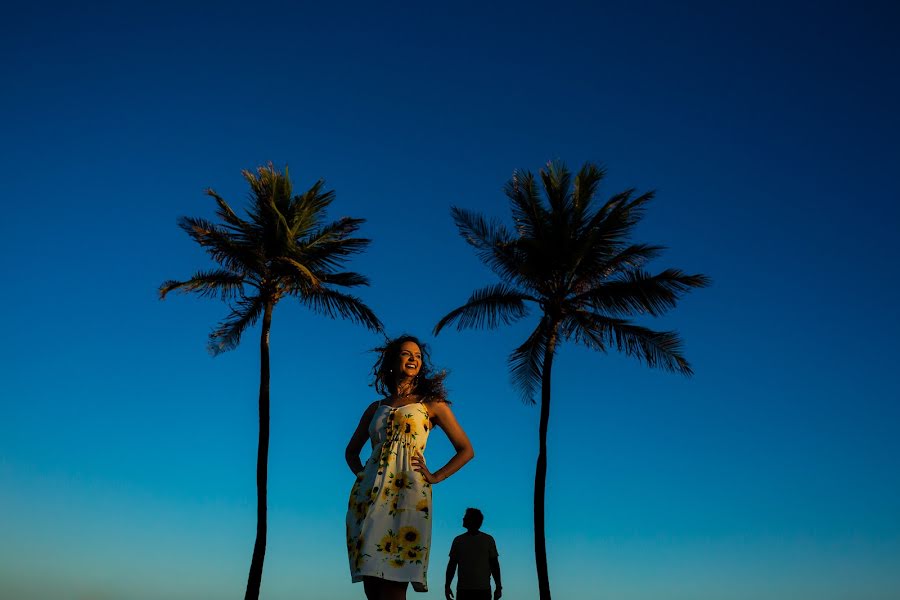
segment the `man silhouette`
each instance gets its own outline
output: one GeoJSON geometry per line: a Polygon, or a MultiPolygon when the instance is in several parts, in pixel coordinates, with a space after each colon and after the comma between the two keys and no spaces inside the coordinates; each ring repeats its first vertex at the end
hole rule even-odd
{"type": "Polygon", "coordinates": [[[493,576],[496,588],[493,594],[493,600],[499,600],[502,595],[502,588],[499,561],[495,542],[492,536],[479,531],[483,521],[483,514],[477,508],[467,508],[462,523],[467,532],[456,537],[452,544],[446,573],[445,594],[447,600],[453,600],[451,584],[458,565],[459,569],[456,600],[491,600],[490,578],[493,576]]]}

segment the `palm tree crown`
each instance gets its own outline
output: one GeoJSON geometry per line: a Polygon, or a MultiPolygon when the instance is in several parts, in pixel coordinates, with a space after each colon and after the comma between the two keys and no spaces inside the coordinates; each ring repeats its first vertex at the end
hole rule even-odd
{"type": "Polygon", "coordinates": [[[452,216],[463,238],[474,247],[479,258],[499,276],[500,282],[474,291],[466,303],[443,317],[435,328],[435,334],[454,322],[458,330],[475,327],[492,328],[518,320],[528,314],[528,303],[539,305],[541,319],[528,339],[512,353],[509,359],[513,380],[526,402],[534,403],[534,394],[540,384],[542,361],[550,341],[569,340],[605,353],[610,346],[652,366],[689,375],[692,371],[681,351],[682,344],[676,331],[657,332],[634,323],[627,318],[640,315],[658,316],[675,306],[681,295],[695,287],[707,286],[710,280],[703,275],[687,275],[676,269],[667,269],[653,276],[641,268],[665,249],[659,246],[628,242],[654,192],[637,195],[633,188],[616,194],[595,209],[596,191],[606,171],[587,162],[573,179],[564,164],[553,162],[539,172],[548,207],[542,200],[535,177],[529,172],[515,173],[504,188],[512,209],[514,230],[465,209],[452,207],[452,216]]]}
{"type": "Polygon", "coordinates": [[[311,309],[328,316],[346,318],[377,331],[381,329],[381,323],[372,311],[358,298],[334,288],[368,285],[368,279],[357,273],[339,271],[349,256],[364,251],[370,240],[352,237],[364,220],[347,217],[328,223],[324,222],[326,209],[335,197],[334,191],[323,191],[324,181],[320,180],[301,195],[293,195],[288,170],[281,174],[271,164],[257,169],[257,174],[244,170],[243,175],[251,187],[251,202],[246,218],[241,218],[212,188],[206,191],[218,204],[216,213],[223,223],[218,225],[202,218],[181,217],[178,224],[221,266],[217,269],[199,271],[185,281],[168,280],[159,287],[161,298],[175,290],[198,293],[203,296],[218,296],[231,303],[231,312],[210,335],[209,350],[214,354],[233,349],[239,344],[242,333],[260,318],[267,303],[276,304],[284,295],[292,296],[311,309]]]}

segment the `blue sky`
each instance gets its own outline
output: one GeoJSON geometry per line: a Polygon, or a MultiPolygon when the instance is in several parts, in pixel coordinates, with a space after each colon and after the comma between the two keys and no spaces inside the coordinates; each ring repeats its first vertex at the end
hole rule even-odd
{"type": "MultiPolygon", "coordinates": [[[[5,116],[0,153],[2,310],[6,317],[0,365],[0,596],[19,599],[180,599],[241,597],[254,536],[257,352],[253,331],[238,350],[213,359],[205,353],[205,336],[226,310],[219,302],[179,296],[158,302],[157,285],[210,264],[174,222],[179,215],[211,216],[210,186],[238,206],[248,193],[239,171],[272,161],[289,165],[297,190],[323,176],[338,195],[330,215],[363,217],[371,250],[351,264],[373,280],[361,294],[394,334],[409,331],[428,338],[437,364],[448,368],[454,410],[475,445],[477,459],[435,490],[431,592],[417,597],[439,599],[446,554],[466,506],[480,506],[500,549],[507,598],[535,599],[531,502],[538,410],[519,403],[504,362],[534,321],[493,332],[429,333],[436,320],[492,278],[452,228],[451,204],[506,218],[502,186],[515,168],[537,170],[550,159],[600,162],[609,169],[602,197],[631,186],[659,193],[636,238],[670,247],[651,270],[675,267],[712,276],[714,286],[694,293],[653,326],[680,330],[696,375],[689,379],[644,368],[630,359],[565,346],[554,364],[547,507],[550,578],[555,597],[629,600],[884,599],[900,597],[900,390],[892,367],[898,335],[897,232],[900,148],[897,8],[890,3],[711,3],[398,4],[389,6],[216,2],[13,6],[0,24],[0,108],[5,116]]],[[[266,599],[364,597],[348,580],[342,521],[351,480],[342,448],[373,392],[367,385],[377,336],[283,302],[273,315],[269,541],[262,592],[266,599]]],[[[441,465],[452,450],[438,432],[429,442],[428,463],[441,465]]]]}

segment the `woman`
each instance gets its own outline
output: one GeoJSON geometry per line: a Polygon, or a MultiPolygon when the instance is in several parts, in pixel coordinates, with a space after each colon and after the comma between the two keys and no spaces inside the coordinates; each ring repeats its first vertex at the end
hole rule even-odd
{"type": "Polygon", "coordinates": [[[345,458],[357,479],[351,491],[347,517],[347,541],[352,581],[363,581],[367,600],[404,600],[410,581],[416,591],[428,591],[426,579],[431,537],[431,486],[448,478],[475,456],[471,444],[451,411],[443,385],[444,373],[432,374],[425,347],[413,336],[403,335],[379,349],[380,355],[373,369],[375,390],[386,397],[369,405],[363,414],[346,448],[345,458]],[[428,435],[434,427],[441,427],[457,452],[446,465],[433,472],[427,468],[423,455],[428,435]],[[359,455],[368,438],[371,442],[372,452],[364,468],[359,455]]]}

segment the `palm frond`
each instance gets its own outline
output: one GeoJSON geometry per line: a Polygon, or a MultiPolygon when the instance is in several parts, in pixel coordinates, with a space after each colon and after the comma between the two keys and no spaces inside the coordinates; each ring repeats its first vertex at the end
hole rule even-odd
{"type": "Polygon", "coordinates": [[[595,350],[605,351],[607,347],[614,347],[628,356],[636,358],[652,368],[657,368],[690,376],[694,372],[682,354],[682,342],[677,332],[671,331],[658,332],[622,319],[613,318],[586,311],[573,311],[567,317],[562,329],[568,337],[595,350]]]}
{"type": "Polygon", "coordinates": [[[481,214],[462,208],[451,206],[451,215],[464,240],[478,250],[489,250],[498,245],[508,244],[513,241],[513,237],[503,224],[496,220],[487,221],[481,214]]]}
{"type": "Polygon", "coordinates": [[[612,276],[619,272],[639,268],[643,266],[650,261],[660,256],[666,248],[663,246],[642,244],[633,244],[619,251],[616,255],[609,259],[599,266],[599,271],[602,277],[605,278],[612,276]]]}
{"type": "MultiPolygon", "coordinates": [[[[286,213],[289,208],[286,202],[282,202],[273,194],[259,199],[257,204],[263,225],[261,242],[267,257],[276,257],[289,252],[295,248],[296,242],[291,233],[291,227],[286,213]]],[[[273,182],[273,186],[278,187],[278,182],[273,182]]]]}
{"type": "Polygon", "coordinates": [[[534,395],[541,385],[545,350],[547,346],[549,321],[545,315],[526,341],[512,352],[508,359],[512,384],[519,390],[522,401],[527,404],[535,404],[534,395]]]}
{"type": "Polygon", "coordinates": [[[221,227],[201,218],[189,217],[179,217],[178,226],[182,229],[216,261],[230,271],[241,273],[249,273],[261,271],[263,257],[259,254],[258,248],[254,248],[235,240],[231,233],[221,227]]]}
{"type": "Polygon", "coordinates": [[[208,347],[209,352],[214,356],[233,349],[239,345],[243,332],[258,320],[263,311],[265,304],[260,295],[251,297],[241,298],[236,304],[231,306],[231,313],[210,333],[208,347]]]}
{"type": "Polygon", "coordinates": [[[241,171],[251,188],[251,203],[248,213],[252,221],[256,224],[260,242],[267,256],[276,256],[292,246],[294,240],[290,235],[291,228],[288,222],[288,214],[290,210],[292,185],[286,171],[284,174],[278,172],[270,161],[266,166],[258,167],[256,175],[248,170],[241,171]]]}
{"type": "Polygon", "coordinates": [[[485,264],[506,283],[520,283],[521,258],[518,253],[516,241],[506,227],[494,220],[488,221],[480,214],[454,206],[451,210],[451,215],[462,237],[476,250],[476,254],[479,258],[485,264]]]}
{"type": "Polygon", "coordinates": [[[590,319],[590,314],[585,311],[579,310],[574,310],[567,312],[560,323],[560,334],[562,339],[580,344],[592,350],[607,353],[607,341],[597,332],[592,327],[592,322],[590,319]]]}
{"type": "Polygon", "coordinates": [[[602,223],[617,209],[628,202],[635,192],[635,188],[629,188],[615,194],[607,200],[594,215],[588,224],[588,229],[593,229],[598,227],[602,223]]]}
{"type": "Polygon", "coordinates": [[[224,300],[233,298],[243,293],[243,286],[246,281],[245,276],[226,270],[209,270],[197,272],[185,281],[167,280],[159,288],[160,299],[164,299],[169,292],[178,291],[186,293],[195,292],[204,297],[219,297],[224,300]]]}
{"type": "Polygon", "coordinates": [[[528,170],[521,172],[516,171],[506,184],[504,190],[511,203],[512,214],[518,236],[522,238],[543,238],[549,224],[550,214],[542,204],[539,191],[533,175],[528,170]]]}
{"type": "Polygon", "coordinates": [[[605,176],[606,170],[591,163],[586,162],[581,168],[575,178],[574,183],[574,190],[572,196],[572,205],[575,216],[574,222],[578,228],[583,228],[585,224],[585,215],[590,214],[592,204],[598,187],[600,183],[605,176]]]}
{"type": "Polygon", "coordinates": [[[329,285],[334,285],[343,287],[370,286],[370,280],[366,277],[358,273],[352,272],[341,272],[339,273],[330,273],[323,275],[322,282],[329,285]]]}
{"type": "Polygon", "coordinates": [[[615,315],[649,314],[655,316],[660,316],[677,305],[677,301],[686,293],[692,289],[709,285],[710,279],[703,275],[687,275],[676,269],[666,269],[655,276],[638,269],[623,272],[620,279],[600,283],[590,290],[573,297],[573,302],[579,305],[587,304],[595,310],[615,315]]]}
{"type": "Polygon", "coordinates": [[[300,195],[295,197],[290,207],[289,218],[291,225],[291,235],[295,238],[304,237],[311,231],[317,228],[324,217],[326,208],[332,203],[336,196],[333,190],[322,192],[325,183],[325,179],[319,179],[307,191],[300,195]]]}
{"type": "Polygon", "coordinates": [[[588,229],[596,229],[602,232],[608,239],[618,239],[628,235],[645,213],[646,206],[656,195],[652,190],[633,198],[636,191],[633,187],[612,196],[593,216],[588,223],[588,229]]]}
{"type": "Polygon", "coordinates": [[[370,240],[365,238],[352,238],[348,236],[357,231],[364,220],[345,217],[321,227],[310,233],[304,238],[297,240],[296,259],[306,264],[312,269],[325,272],[329,272],[342,266],[348,257],[362,252],[370,245],[370,240]]]}
{"type": "Polygon", "coordinates": [[[371,309],[357,297],[323,286],[320,286],[301,291],[295,288],[288,292],[293,295],[303,304],[317,313],[333,318],[341,318],[348,319],[355,323],[363,325],[372,331],[379,332],[383,330],[383,325],[371,309]]]}
{"type": "Polygon", "coordinates": [[[524,300],[537,301],[532,297],[521,293],[510,286],[500,283],[474,291],[466,304],[452,311],[442,318],[434,328],[434,334],[438,335],[444,327],[455,322],[457,331],[469,328],[482,328],[493,329],[502,324],[509,324],[527,315],[527,307],[524,300]]]}
{"type": "Polygon", "coordinates": [[[288,212],[289,205],[292,195],[292,185],[288,168],[282,174],[275,168],[273,163],[269,162],[265,165],[257,167],[255,175],[251,170],[243,170],[242,174],[249,185],[253,196],[254,204],[258,204],[258,200],[264,199],[277,205],[280,212],[288,212]]]}
{"type": "MultiPolygon", "coordinates": [[[[287,272],[289,278],[295,283],[299,283],[301,287],[314,287],[320,285],[321,281],[320,277],[304,264],[288,256],[279,256],[273,260],[273,266],[279,266],[287,272]]],[[[284,273],[284,272],[278,274],[280,275],[284,273]]]]}
{"type": "Polygon", "coordinates": [[[361,225],[365,223],[365,219],[347,217],[343,217],[339,219],[318,228],[315,231],[309,232],[302,242],[305,247],[312,247],[330,242],[348,239],[348,236],[358,231],[361,225]]]}
{"type": "Polygon", "coordinates": [[[632,199],[634,192],[633,188],[615,195],[599,210],[588,221],[583,234],[591,239],[590,243],[593,247],[595,259],[601,261],[609,260],[627,247],[634,228],[643,216],[645,211],[644,205],[654,197],[654,192],[648,192],[632,199]]]}
{"type": "Polygon", "coordinates": [[[610,247],[601,241],[597,241],[598,236],[593,232],[587,232],[582,236],[581,245],[582,259],[573,271],[572,292],[578,294],[586,291],[601,282],[616,276],[623,272],[641,267],[661,254],[665,247],[642,244],[633,244],[615,251],[616,247],[610,247]]]}
{"type": "Polygon", "coordinates": [[[344,266],[350,256],[363,252],[372,241],[366,238],[346,238],[341,240],[336,239],[318,244],[312,248],[299,246],[296,253],[300,260],[318,272],[329,273],[344,266]]]}
{"type": "Polygon", "coordinates": [[[236,231],[246,233],[251,227],[249,223],[238,216],[224,199],[211,188],[206,188],[206,194],[214,198],[218,206],[216,213],[218,216],[236,231]]]}
{"type": "Polygon", "coordinates": [[[646,208],[646,204],[655,198],[655,191],[650,190],[634,198],[629,197],[626,201],[617,204],[605,221],[613,227],[620,227],[629,231],[636,225],[645,214],[646,208]]]}
{"type": "Polygon", "coordinates": [[[555,219],[561,219],[570,215],[570,196],[571,174],[562,161],[551,161],[539,171],[545,193],[551,208],[551,213],[555,219]]]}

